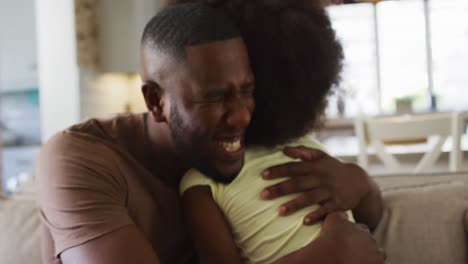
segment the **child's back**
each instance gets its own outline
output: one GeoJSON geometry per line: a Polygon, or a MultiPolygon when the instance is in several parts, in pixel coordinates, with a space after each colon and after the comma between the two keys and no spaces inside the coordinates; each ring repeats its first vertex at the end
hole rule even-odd
{"type": "MultiPolygon", "coordinates": [[[[318,205],[306,207],[286,217],[280,217],[277,210],[281,205],[295,197],[297,193],[268,201],[261,199],[260,194],[263,189],[284,179],[271,180],[267,181],[261,177],[261,172],[266,168],[292,161],[294,161],[283,153],[284,145],[271,148],[253,147],[246,150],[244,167],[230,184],[218,183],[194,169],[190,170],[184,177],[181,184],[181,193],[194,186],[206,185],[210,187],[214,201],[218,204],[230,226],[235,243],[239,248],[245,261],[249,263],[270,263],[289,253],[304,247],[317,237],[320,231],[320,223],[309,226],[304,225],[304,217],[309,213],[317,209],[318,205]]],[[[287,146],[304,146],[312,148],[321,149],[321,145],[310,137],[304,137],[287,146]]]]}

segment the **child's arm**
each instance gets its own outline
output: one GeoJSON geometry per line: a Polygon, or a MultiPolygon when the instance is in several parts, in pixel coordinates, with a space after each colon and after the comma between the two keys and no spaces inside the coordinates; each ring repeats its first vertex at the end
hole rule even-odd
{"type": "Polygon", "coordinates": [[[233,240],[230,228],[222,212],[213,199],[210,188],[211,187],[198,185],[190,188],[184,192],[182,196],[185,218],[188,229],[191,235],[200,258],[200,263],[211,263],[215,264],[220,263],[233,263],[237,264],[241,263],[239,252],[233,240]]]}

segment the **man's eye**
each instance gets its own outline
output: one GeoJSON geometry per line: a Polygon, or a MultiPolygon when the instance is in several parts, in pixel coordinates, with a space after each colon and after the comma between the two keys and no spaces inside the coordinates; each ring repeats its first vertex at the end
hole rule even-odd
{"type": "Polygon", "coordinates": [[[242,93],[246,95],[253,95],[254,91],[254,88],[252,87],[246,87],[242,89],[242,93]]]}
{"type": "Polygon", "coordinates": [[[218,94],[213,94],[206,97],[204,101],[210,103],[220,102],[224,100],[226,96],[225,95],[224,93],[216,93],[218,94]]]}

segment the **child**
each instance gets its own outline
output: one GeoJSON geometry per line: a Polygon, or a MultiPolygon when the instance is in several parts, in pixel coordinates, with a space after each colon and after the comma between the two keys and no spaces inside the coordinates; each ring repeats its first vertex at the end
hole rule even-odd
{"type": "Polygon", "coordinates": [[[243,169],[228,183],[215,181],[211,175],[205,175],[194,169],[186,173],[180,186],[188,223],[191,228],[198,249],[225,257],[223,264],[236,259],[235,263],[243,262],[254,263],[270,263],[293,251],[300,249],[310,243],[320,232],[320,224],[309,226],[303,225],[303,217],[318,206],[304,208],[287,217],[279,217],[277,207],[296,195],[291,195],[270,201],[264,201],[259,196],[260,190],[276,182],[266,181],[260,176],[263,169],[294,160],[282,153],[284,146],[304,146],[321,149],[321,146],[307,135],[316,124],[326,105],[326,98],[338,81],[342,63],[343,54],[341,46],[336,38],[328,17],[323,7],[310,1],[245,1],[225,1],[224,7],[241,29],[250,54],[252,67],[256,81],[255,99],[257,105],[252,118],[251,127],[247,130],[246,139],[247,147],[243,169]]]}

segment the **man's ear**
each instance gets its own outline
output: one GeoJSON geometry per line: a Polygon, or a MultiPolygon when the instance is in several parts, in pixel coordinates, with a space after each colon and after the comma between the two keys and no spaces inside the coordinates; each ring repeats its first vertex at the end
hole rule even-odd
{"type": "Polygon", "coordinates": [[[144,82],[142,86],[142,91],[146,104],[148,110],[152,115],[155,122],[166,122],[167,120],[164,114],[164,98],[166,95],[164,90],[157,83],[153,82],[144,82]]]}

